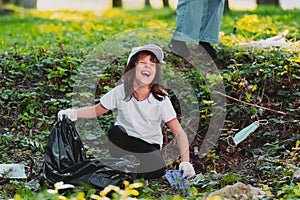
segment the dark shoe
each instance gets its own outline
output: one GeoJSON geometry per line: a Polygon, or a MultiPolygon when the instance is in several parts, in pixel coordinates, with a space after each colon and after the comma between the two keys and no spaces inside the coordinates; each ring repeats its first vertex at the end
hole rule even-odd
{"type": "MultiPolygon", "coordinates": [[[[216,59],[217,58],[217,54],[215,49],[209,44],[211,43],[205,42],[199,42],[199,45],[210,55],[212,59],[216,59]]],[[[202,50],[200,47],[200,51],[202,50]]]]}
{"type": "Polygon", "coordinates": [[[190,54],[190,52],[185,42],[181,41],[175,40],[172,39],[168,46],[169,46],[169,47],[172,52],[173,53],[180,56],[184,58],[189,56],[190,54]]]}

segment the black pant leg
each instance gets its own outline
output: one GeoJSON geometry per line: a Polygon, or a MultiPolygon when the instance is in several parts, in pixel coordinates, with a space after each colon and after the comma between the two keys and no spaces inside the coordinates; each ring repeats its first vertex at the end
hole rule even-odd
{"type": "Polygon", "coordinates": [[[128,155],[133,155],[139,160],[140,164],[138,168],[137,167],[137,172],[139,177],[150,178],[159,178],[164,175],[165,163],[161,154],[160,147],[158,144],[150,144],[138,138],[130,136],[126,133],[124,129],[118,126],[115,126],[110,129],[108,134],[109,142],[109,151],[112,157],[120,157],[128,155]]]}

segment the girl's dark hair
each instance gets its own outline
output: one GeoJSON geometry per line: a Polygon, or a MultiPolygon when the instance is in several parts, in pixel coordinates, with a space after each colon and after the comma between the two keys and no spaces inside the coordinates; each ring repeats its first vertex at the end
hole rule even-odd
{"type": "Polygon", "coordinates": [[[155,98],[160,101],[162,101],[167,94],[163,86],[163,81],[161,77],[161,65],[156,57],[152,52],[148,51],[145,50],[137,53],[134,55],[132,57],[125,68],[124,73],[124,80],[125,96],[124,100],[128,101],[132,98],[134,91],[133,86],[133,82],[135,75],[135,66],[140,57],[149,55],[151,56],[150,60],[156,63],[156,74],[152,82],[150,91],[155,98]]]}

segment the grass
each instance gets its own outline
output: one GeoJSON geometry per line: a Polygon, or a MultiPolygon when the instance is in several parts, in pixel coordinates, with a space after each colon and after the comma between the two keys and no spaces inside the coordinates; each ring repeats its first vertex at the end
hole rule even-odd
{"type": "MultiPolygon", "coordinates": [[[[76,105],[94,104],[100,95],[109,90],[120,79],[127,56],[132,46],[152,41],[159,44],[165,49],[175,27],[176,12],[171,9],[154,9],[132,10],[112,9],[100,15],[93,12],[55,11],[45,11],[27,10],[9,5],[7,8],[15,12],[0,17],[1,30],[0,35],[0,102],[2,106],[0,110],[0,146],[2,150],[0,163],[24,163],[29,177],[26,181],[2,179],[0,197],[4,199],[14,198],[19,199],[59,199],[58,194],[53,195],[39,188],[38,175],[43,159],[44,147],[52,127],[55,123],[58,110],[76,105]],[[77,78],[80,73],[88,74],[89,80],[77,78]],[[75,96],[73,88],[81,90],[79,97],[75,96]],[[97,90],[91,92],[87,88],[91,88],[97,90]],[[90,76],[94,82],[90,85],[90,76]]],[[[277,197],[285,199],[299,197],[299,186],[291,180],[293,173],[299,166],[299,109],[299,36],[299,10],[285,11],[277,7],[260,7],[253,11],[234,11],[224,15],[222,25],[219,45],[215,45],[219,53],[218,66],[227,94],[239,101],[228,99],[226,122],[220,138],[214,149],[204,158],[195,157],[193,162],[197,173],[203,177],[193,184],[191,198],[202,198],[211,192],[233,183],[240,181],[263,188],[277,197]],[[237,46],[240,42],[249,42],[278,35],[285,30],[289,31],[286,40],[294,45],[287,48],[247,49],[237,46]],[[262,127],[238,147],[234,148],[227,145],[227,138],[258,118],[265,118],[269,120],[268,127],[262,127]],[[246,105],[244,102],[283,112],[284,115],[246,105]],[[266,153],[259,157],[253,149],[259,149],[266,153]],[[251,168],[244,172],[245,163],[251,164],[251,168]]],[[[166,66],[170,68],[169,76],[189,81],[196,93],[200,106],[200,129],[193,145],[199,145],[209,123],[210,115],[209,87],[206,86],[200,73],[186,62],[172,54],[166,53],[166,66]]],[[[179,192],[173,191],[165,181],[152,181],[149,186],[140,189],[140,198],[183,199],[179,192]]],[[[111,114],[98,119],[104,130],[108,128],[113,119],[111,114]]],[[[82,199],[81,188],[77,188],[69,198],[82,199]]],[[[84,195],[89,196],[96,191],[90,190],[84,195]]],[[[82,134],[90,134],[93,130],[86,130],[82,134]]],[[[169,167],[175,167],[175,162],[169,167]]]]}

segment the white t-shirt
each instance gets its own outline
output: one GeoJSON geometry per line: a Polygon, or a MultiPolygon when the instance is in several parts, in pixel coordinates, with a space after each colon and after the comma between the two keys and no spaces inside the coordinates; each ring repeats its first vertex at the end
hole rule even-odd
{"type": "Polygon", "coordinates": [[[122,85],[117,86],[100,98],[100,102],[102,106],[109,110],[116,109],[118,113],[117,118],[115,124],[124,127],[128,135],[134,137],[139,138],[151,144],[159,144],[161,147],[163,143],[163,138],[161,126],[162,121],[167,122],[176,118],[176,113],[169,98],[167,96],[161,101],[157,100],[151,93],[149,97],[142,101],[138,101],[133,97],[128,101],[124,100],[125,94],[124,84],[120,84],[122,85]]]}

